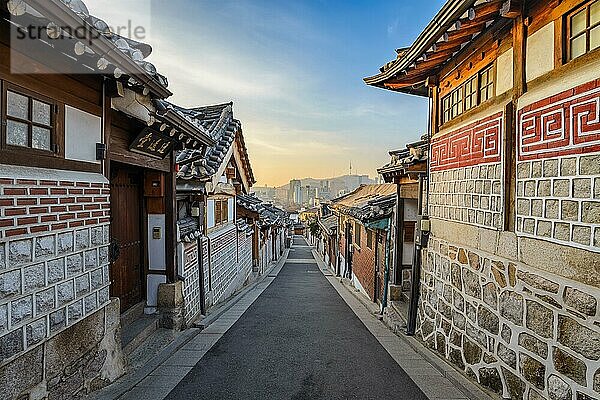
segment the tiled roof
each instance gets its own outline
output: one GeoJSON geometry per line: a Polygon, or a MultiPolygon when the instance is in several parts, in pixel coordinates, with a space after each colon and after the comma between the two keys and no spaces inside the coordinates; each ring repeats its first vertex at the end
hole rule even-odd
{"type": "Polygon", "coordinates": [[[328,235],[330,235],[334,233],[334,229],[338,227],[338,217],[335,215],[330,215],[328,216],[323,218],[319,220],[319,225],[325,230],[328,235]]]}
{"type": "Polygon", "coordinates": [[[239,195],[236,197],[237,201],[237,205],[251,211],[255,212],[259,214],[259,221],[257,222],[259,226],[263,227],[275,225],[282,225],[286,226],[290,225],[289,214],[285,211],[271,204],[265,203],[257,197],[253,195],[239,195]]]}
{"type": "Polygon", "coordinates": [[[180,241],[189,243],[195,241],[201,234],[199,227],[199,223],[197,218],[190,217],[186,217],[181,219],[177,221],[179,232],[179,239],[180,241]]]}
{"type": "Polygon", "coordinates": [[[425,137],[424,140],[408,144],[407,144],[405,149],[402,149],[389,152],[391,158],[391,162],[378,169],[378,172],[384,176],[395,173],[401,173],[405,171],[409,168],[419,163],[426,163],[428,158],[428,142],[425,137]]]}
{"type": "Polygon", "coordinates": [[[111,64],[110,59],[112,55],[107,55],[102,51],[100,43],[93,43],[89,47],[73,35],[72,38],[74,46],[70,55],[85,60],[87,66],[105,74],[112,73],[117,80],[124,76],[128,84],[142,88],[144,84],[138,81],[134,75],[139,76],[141,70],[163,89],[160,93],[167,96],[171,93],[167,91],[168,81],[166,77],[158,73],[156,66],[146,60],[152,52],[152,46],[119,35],[111,31],[109,24],[103,20],[91,15],[83,0],[48,0],[32,5],[26,3],[22,0],[10,0],[7,7],[13,16],[18,17],[25,15],[38,19],[47,25],[49,36],[53,37],[54,33],[65,35],[69,33],[63,28],[60,32],[58,28],[63,26],[63,21],[57,20],[56,13],[52,12],[54,5],[60,5],[76,15],[81,21],[82,26],[88,25],[97,31],[100,37],[108,40],[112,44],[110,52],[121,52],[131,61],[129,66],[111,64]],[[123,70],[135,65],[137,65],[134,72],[123,70]],[[93,63],[88,62],[93,59],[93,63]]]}
{"type": "Polygon", "coordinates": [[[371,221],[387,217],[392,214],[396,201],[396,186],[392,184],[376,184],[372,185],[362,185],[354,191],[344,196],[332,201],[332,208],[337,210],[342,213],[349,215],[362,221],[371,221]]]}
{"type": "Polygon", "coordinates": [[[245,167],[251,184],[255,182],[241,131],[241,122],[233,118],[233,103],[227,103],[218,105],[188,109],[178,107],[177,112],[181,113],[187,120],[191,121],[217,143],[213,146],[209,146],[205,151],[193,149],[187,149],[177,152],[176,161],[180,166],[178,177],[185,179],[207,179],[218,171],[223,162],[228,162],[225,158],[237,136],[239,137],[242,145],[245,167]]]}

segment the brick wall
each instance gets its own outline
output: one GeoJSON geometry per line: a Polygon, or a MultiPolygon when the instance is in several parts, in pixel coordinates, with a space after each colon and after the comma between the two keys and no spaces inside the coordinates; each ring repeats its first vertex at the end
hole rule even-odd
{"type": "MultiPolygon", "coordinates": [[[[53,338],[94,314],[109,304],[109,265],[108,255],[110,206],[108,182],[102,175],[0,165],[0,366],[17,361],[20,357],[52,342],[53,338]]],[[[97,344],[102,337],[84,337],[84,346],[97,344]]],[[[56,379],[54,383],[58,384],[62,379],[56,379]]]]}
{"type": "Polygon", "coordinates": [[[181,257],[178,258],[183,264],[183,275],[184,279],[183,286],[183,293],[185,309],[185,318],[186,324],[190,324],[201,312],[201,289],[200,275],[199,254],[198,243],[195,241],[191,243],[179,243],[181,257]]]}
{"type": "Polygon", "coordinates": [[[600,253],[600,121],[598,117],[600,110],[600,80],[596,80],[528,105],[519,111],[517,182],[517,232],[522,236],[541,238],[600,253]]]}

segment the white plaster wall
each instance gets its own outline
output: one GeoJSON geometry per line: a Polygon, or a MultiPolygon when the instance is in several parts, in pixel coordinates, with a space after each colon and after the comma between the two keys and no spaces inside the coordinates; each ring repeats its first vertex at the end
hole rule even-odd
{"type": "Polygon", "coordinates": [[[215,226],[214,211],[214,209],[215,205],[214,200],[208,200],[207,203],[207,228],[211,228],[215,226]]]}
{"type": "Polygon", "coordinates": [[[234,198],[229,198],[228,201],[228,221],[234,221],[235,219],[234,211],[235,212],[234,198]]]}
{"type": "Polygon", "coordinates": [[[527,38],[526,61],[526,77],[528,82],[549,72],[554,69],[554,22],[551,22],[527,38]]]}
{"type": "Polygon", "coordinates": [[[514,85],[513,64],[513,50],[512,48],[507,51],[499,55],[497,59],[496,69],[497,73],[496,82],[496,97],[512,89],[514,85]]]}
{"type": "Polygon", "coordinates": [[[72,107],[67,105],[65,108],[65,158],[80,161],[99,163],[96,159],[96,143],[102,143],[102,118],[72,107]]]}
{"type": "MultiPolygon", "coordinates": [[[[159,285],[166,282],[166,275],[147,274],[147,293],[146,306],[152,308],[157,306],[158,293],[158,289],[159,285]]],[[[152,314],[153,310],[150,309],[145,311],[152,314]]]]}

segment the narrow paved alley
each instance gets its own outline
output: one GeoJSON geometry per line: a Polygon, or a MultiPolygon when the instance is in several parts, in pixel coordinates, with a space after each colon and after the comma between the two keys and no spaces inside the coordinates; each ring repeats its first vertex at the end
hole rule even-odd
{"type": "Polygon", "coordinates": [[[428,399],[371,334],[321,273],[310,249],[303,238],[296,237],[289,258],[275,280],[166,398],[174,400],[191,399],[396,399],[402,394],[402,399],[428,399]]]}

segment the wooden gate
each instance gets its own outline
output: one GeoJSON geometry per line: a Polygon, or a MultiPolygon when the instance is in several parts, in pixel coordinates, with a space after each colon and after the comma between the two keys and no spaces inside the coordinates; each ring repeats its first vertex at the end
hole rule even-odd
{"type": "Polygon", "coordinates": [[[125,311],[142,300],[142,252],[143,248],[142,241],[142,200],[141,196],[142,184],[142,176],[139,171],[129,168],[112,166],[113,172],[111,176],[111,211],[112,215],[111,228],[111,245],[113,256],[113,260],[111,264],[111,295],[120,298],[121,313],[125,311]]]}

